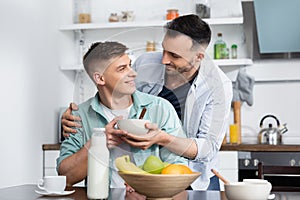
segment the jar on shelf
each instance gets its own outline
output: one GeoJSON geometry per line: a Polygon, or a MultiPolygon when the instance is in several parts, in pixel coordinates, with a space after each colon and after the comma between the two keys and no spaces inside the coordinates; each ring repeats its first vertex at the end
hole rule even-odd
{"type": "Polygon", "coordinates": [[[155,42],[153,41],[147,41],[146,48],[146,52],[155,51],[156,50],[155,46],[155,42]]]}
{"type": "Polygon", "coordinates": [[[168,20],[172,20],[178,17],[179,17],[178,9],[169,9],[167,10],[166,19],[168,20]]]}
{"type": "Polygon", "coordinates": [[[111,13],[109,17],[109,22],[119,22],[119,18],[117,14],[118,13],[111,13]]]}
{"type": "Polygon", "coordinates": [[[201,18],[210,18],[210,0],[196,0],[196,6],[195,4],[196,8],[196,14],[201,18]]]}
{"type": "Polygon", "coordinates": [[[127,22],[128,21],[133,21],[134,19],[134,12],[132,11],[122,11],[121,21],[127,22]]]}
{"type": "Polygon", "coordinates": [[[90,0],[74,0],[74,22],[77,23],[91,23],[91,14],[90,9],[91,11],[90,4],[90,0]]]}

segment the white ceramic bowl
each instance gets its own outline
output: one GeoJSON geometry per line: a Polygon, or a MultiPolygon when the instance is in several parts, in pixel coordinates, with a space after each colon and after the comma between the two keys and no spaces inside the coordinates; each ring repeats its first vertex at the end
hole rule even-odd
{"type": "Polygon", "coordinates": [[[268,182],[250,181],[246,182],[233,182],[224,185],[226,197],[230,200],[267,200],[271,190],[272,186],[269,182],[268,182]]]}
{"type": "Polygon", "coordinates": [[[123,120],[118,120],[117,124],[118,128],[122,130],[126,130],[128,132],[133,134],[140,135],[146,134],[146,133],[150,130],[145,128],[145,124],[150,122],[149,120],[139,119],[121,119],[123,120]]]}
{"type": "Polygon", "coordinates": [[[258,184],[268,184],[268,181],[263,179],[243,179],[243,182],[247,183],[258,184]]]}

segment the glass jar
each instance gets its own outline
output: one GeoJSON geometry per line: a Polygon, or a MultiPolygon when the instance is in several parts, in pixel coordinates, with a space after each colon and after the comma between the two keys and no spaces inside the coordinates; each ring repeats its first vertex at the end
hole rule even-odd
{"type": "Polygon", "coordinates": [[[119,22],[119,18],[117,14],[118,13],[111,13],[109,17],[109,22],[119,22]]]}
{"type": "Polygon", "coordinates": [[[77,23],[91,23],[90,0],[74,0],[74,22],[77,23]]]}
{"type": "Polygon", "coordinates": [[[210,18],[210,0],[196,0],[196,14],[201,18],[210,18]]]}
{"type": "Polygon", "coordinates": [[[155,46],[155,42],[153,41],[147,41],[146,50],[146,52],[155,51],[156,50],[155,46]]]}
{"type": "Polygon", "coordinates": [[[166,20],[167,19],[168,20],[172,20],[178,17],[179,17],[178,9],[171,9],[167,10],[166,20]]]}

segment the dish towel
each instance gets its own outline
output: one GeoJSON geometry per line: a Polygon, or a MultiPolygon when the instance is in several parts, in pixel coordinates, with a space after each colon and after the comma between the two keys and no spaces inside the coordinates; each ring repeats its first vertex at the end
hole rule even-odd
{"type": "Polygon", "coordinates": [[[255,81],[254,77],[247,74],[247,73],[240,70],[239,71],[236,80],[235,84],[233,84],[233,97],[232,101],[240,101],[245,102],[250,106],[254,105],[253,104],[253,89],[255,81]]]}

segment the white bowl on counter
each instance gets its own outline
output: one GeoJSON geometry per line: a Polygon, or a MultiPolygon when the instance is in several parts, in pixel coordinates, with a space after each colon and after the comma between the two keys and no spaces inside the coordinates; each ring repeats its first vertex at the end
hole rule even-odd
{"type": "Polygon", "coordinates": [[[269,182],[265,180],[255,179],[246,179],[242,182],[232,182],[224,185],[226,197],[230,200],[267,200],[269,196],[272,186],[269,182]]]}

